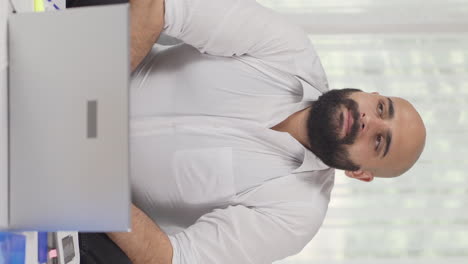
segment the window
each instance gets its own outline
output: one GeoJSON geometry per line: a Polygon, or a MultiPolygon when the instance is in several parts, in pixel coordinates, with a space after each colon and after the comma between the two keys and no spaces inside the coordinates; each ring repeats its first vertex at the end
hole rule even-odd
{"type": "Polygon", "coordinates": [[[274,263],[279,264],[300,264],[304,263],[325,264],[413,264],[468,263],[468,140],[468,48],[468,29],[464,33],[459,26],[468,27],[468,1],[402,1],[369,1],[363,0],[341,1],[309,1],[294,0],[285,1],[263,0],[259,2],[281,12],[306,30],[320,57],[328,77],[331,88],[355,87],[369,92],[376,91],[385,95],[400,96],[413,103],[424,119],[428,133],[425,151],[416,165],[402,177],[395,179],[377,179],[371,183],[365,183],[347,178],[338,170],[327,217],[320,231],[300,254],[274,263]],[[323,25],[334,25],[329,33],[325,27],[321,29],[316,24],[323,25]],[[323,18],[318,22],[314,23],[314,17],[323,18]],[[357,13],[361,21],[355,21],[357,13]],[[334,22],[337,17],[343,18],[334,22]]]}

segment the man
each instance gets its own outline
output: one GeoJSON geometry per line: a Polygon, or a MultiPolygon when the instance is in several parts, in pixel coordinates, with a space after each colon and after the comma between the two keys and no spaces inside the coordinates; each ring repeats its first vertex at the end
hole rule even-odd
{"type": "Polygon", "coordinates": [[[107,233],[134,263],[268,263],[299,252],[316,234],[325,216],[334,179],[334,168],[344,169],[347,176],[369,183],[376,177],[390,178],[403,174],[416,162],[424,147],[425,129],[422,120],[412,105],[404,99],[350,89],[329,91],[325,75],[318,57],[305,34],[271,11],[250,0],[131,0],[131,49],[133,76],[131,86],[131,176],[133,196],[132,231],[128,233],[107,233]],[[156,47],[148,54],[161,31],[186,43],[169,48],[156,47]]]}

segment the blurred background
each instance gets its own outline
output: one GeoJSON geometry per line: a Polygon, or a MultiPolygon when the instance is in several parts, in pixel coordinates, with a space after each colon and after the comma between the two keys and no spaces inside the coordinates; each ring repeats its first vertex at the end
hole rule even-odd
{"type": "Polygon", "coordinates": [[[422,115],[428,131],[426,148],[418,163],[402,177],[395,179],[377,179],[369,184],[347,178],[338,170],[327,217],[320,231],[300,254],[274,263],[277,264],[301,264],[305,263],[324,264],[449,264],[468,263],[468,132],[468,0],[346,0],[257,0],[262,4],[281,13],[308,33],[321,59],[329,80],[330,88],[356,87],[368,92],[376,91],[384,95],[401,96],[412,102],[422,115]]]}

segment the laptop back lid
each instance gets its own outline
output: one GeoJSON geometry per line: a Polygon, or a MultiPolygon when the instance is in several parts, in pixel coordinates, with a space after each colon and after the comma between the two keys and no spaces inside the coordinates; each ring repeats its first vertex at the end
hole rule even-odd
{"type": "Polygon", "coordinates": [[[9,46],[10,64],[9,81],[10,203],[9,228],[23,230],[125,231],[130,228],[130,201],[128,135],[128,123],[129,51],[128,4],[100,7],[78,8],[56,12],[18,14],[9,18],[9,46]]]}

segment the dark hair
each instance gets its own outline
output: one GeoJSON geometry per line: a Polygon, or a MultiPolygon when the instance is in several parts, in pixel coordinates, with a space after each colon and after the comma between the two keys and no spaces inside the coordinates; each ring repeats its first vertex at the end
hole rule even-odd
{"type": "MultiPolygon", "coordinates": [[[[348,98],[351,93],[363,91],[353,88],[344,88],[346,89],[331,90],[321,95],[313,104],[310,111],[307,122],[308,138],[311,151],[323,162],[329,166],[335,168],[345,170],[355,171],[360,169],[360,167],[349,159],[349,154],[344,145],[349,145],[353,142],[343,141],[337,139],[336,124],[335,127],[330,123],[336,123],[331,120],[336,114],[336,110],[340,105],[344,105],[350,108],[354,108],[357,110],[357,104],[355,101],[348,98]]],[[[353,111],[357,115],[358,115],[358,111],[353,111]]]]}

